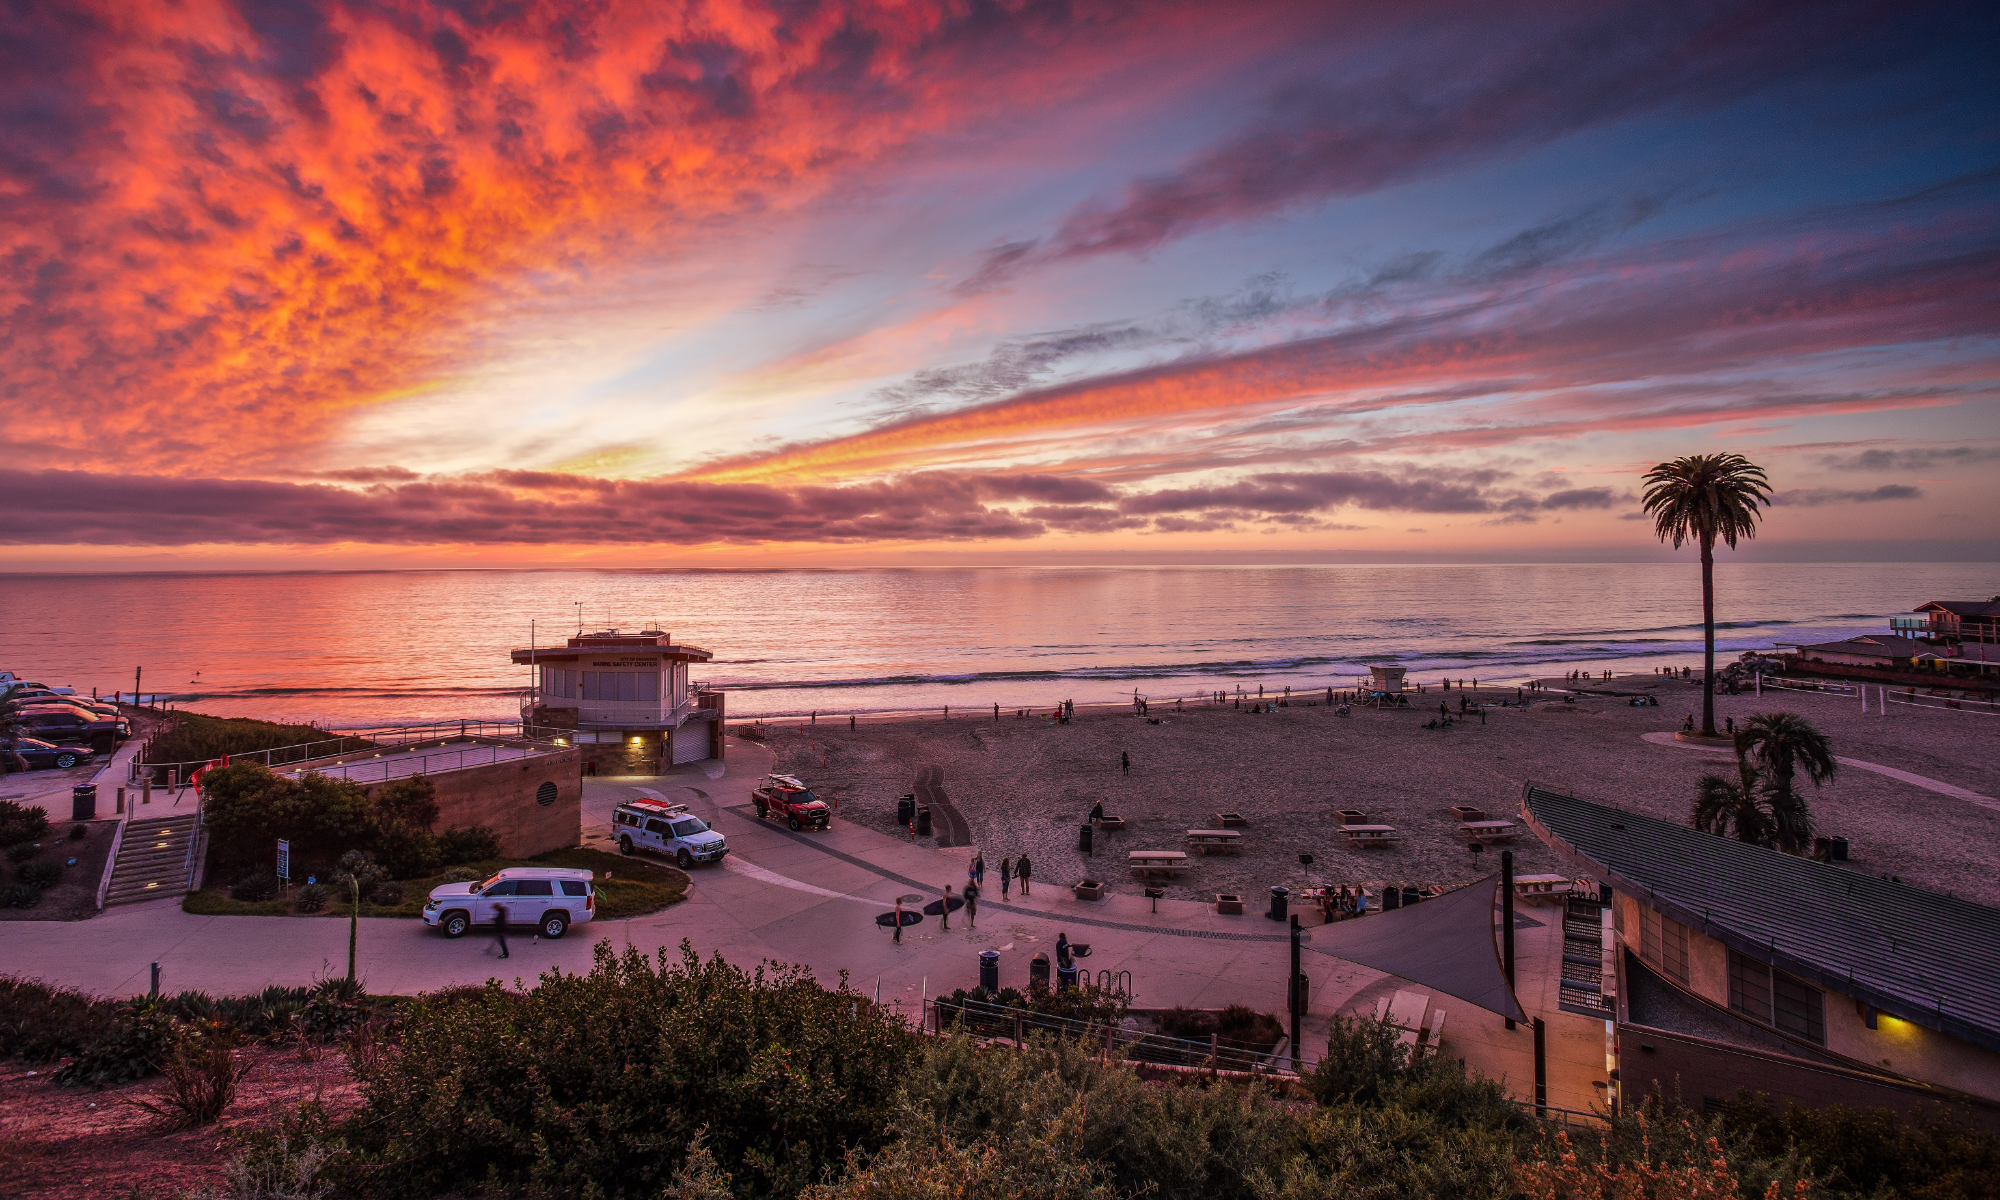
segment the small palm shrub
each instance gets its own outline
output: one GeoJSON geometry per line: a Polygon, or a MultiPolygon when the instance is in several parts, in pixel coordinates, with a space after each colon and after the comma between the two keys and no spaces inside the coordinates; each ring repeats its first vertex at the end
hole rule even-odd
{"type": "Polygon", "coordinates": [[[89,830],[87,825],[79,823],[72,826],[68,834],[68,841],[80,841],[88,838],[89,830]]]}
{"type": "Polygon", "coordinates": [[[254,1064],[237,1059],[236,1051],[243,1039],[238,1031],[228,1024],[211,1021],[180,1030],[159,1064],[165,1086],[153,1100],[134,1099],[132,1104],[154,1114],[158,1132],[173,1132],[215,1123],[234,1098],[238,1085],[254,1064]]]}
{"type": "Polygon", "coordinates": [[[47,887],[59,881],[65,867],[58,860],[24,862],[19,868],[17,874],[20,882],[39,887],[47,887]]]}
{"type": "Polygon", "coordinates": [[[13,883],[0,892],[0,907],[25,909],[32,908],[41,900],[43,889],[36,885],[25,883],[13,883]]]}
{"type": "Polygon", "coordinates": [[[27,806],[11,800],[0,800],[0,845],[11,846],[18,843],[33,841],[42,837],[50,827],[46,810],[39,806],[27,806]]]}
{"type": "Polygon", "coordinates": [[[14,863],[22,863],[38,854],[41,848],[40,843],[26,842],[21,842],[8,846],[5,852],[8,860],[14,863]]]}
{"type": "Polygon", "coordinates": [[[269,901],[277,897],[280,881],[269,871],[258,867],[238,878],[229,888],[229,894],[232,899],[249,902],[269,901]]]}
{"type": "Polygon", "coordinates": [[[324,911],[327,907],[329,894],[327,887],[314,883],[300,888],[294,899],[294,906],[298,912],[312,914],[324,911]]]}

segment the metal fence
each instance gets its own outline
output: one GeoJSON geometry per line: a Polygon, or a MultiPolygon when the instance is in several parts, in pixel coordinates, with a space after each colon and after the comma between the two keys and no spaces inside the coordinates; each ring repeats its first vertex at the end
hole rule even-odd
{"type": "MultiPolygon", "coordinates": [[[[941,1035],[961,1033],[1021,1049],[1033,1038],[1060,1038],[1099,1048],[1112,1059],[1201,1071],[1223,1071],[1294,1080],[1316,1069],[1319,1060],[1301,1052],[1298,1073],[1294,1074],[1289,1044],[1283,1039],[1264,1052],[1215,1037],[1207,1041],[1176,1038],[1126,1027],[1122,1022],[1066,1018],[988,1002],[939,998],[925,1002],[923,1030],[941,1035]]],[[[1605,1112],[1568,1109],[1509,1097],[1508,1101],[1523,1110],[1524,1115],[1555,1124],[1601,1127],[1608,1117],[1605,1112]]]]}

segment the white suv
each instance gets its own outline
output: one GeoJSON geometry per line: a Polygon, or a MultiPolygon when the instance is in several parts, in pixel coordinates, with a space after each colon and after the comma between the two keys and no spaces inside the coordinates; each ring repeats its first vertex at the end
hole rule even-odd
{"type": "Polygon", "coordinates": [[[629,856],[641,850],[649,850],[672,857],[683,871],[698,862],[720,861],[728,852],[725,838],[711,829],[700,819],[691,815],[686,805],[649,800],[620,803],[614,812],[614,830],[621,852],[629,856]]]}
{"type": "Polygon", "coordinates": [[[491,925],[499,908],[505,906],[507,925],[534,925],[542,938],[559,939],[571,924],[588,923],[594,915],[595,897],[591,870],[535,867],[509,867],[483,881],[445,884],[431,890],[422,915],[426,925],[440,927],[447,938],[460,938],[479,925],[491,925]]]}

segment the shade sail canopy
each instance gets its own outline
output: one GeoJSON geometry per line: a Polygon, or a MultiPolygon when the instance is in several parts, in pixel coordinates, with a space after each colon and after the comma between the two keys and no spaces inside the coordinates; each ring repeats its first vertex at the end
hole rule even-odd
{"type": "Polygon", "coordinates": [[[1528,1020],[1507,984],[1495,940],[1497,877],[1492,876],[1447,894],[1413,905],[1312,929],[1311,949],[1387,973],[1519,1021],[1528,1020]]]}

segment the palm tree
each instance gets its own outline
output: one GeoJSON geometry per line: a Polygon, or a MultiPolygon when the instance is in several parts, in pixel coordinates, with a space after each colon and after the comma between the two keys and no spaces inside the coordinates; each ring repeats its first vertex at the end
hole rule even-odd
{"type": "Polygon", "coordinates": [[[1767,832],[1767,819],[1753,786],[1746,789],[1741,781],[1711,773],[1700,777],[1691,822],[1695,829],[1727,837],[1733,832],[1739,840],[1754,843],[1762,842],[1767,832]]]}
{"type": "Polygon", "coordinates": [[[1760,797],[1758,769],[1750,761],[1747,744],[1739,732],[1735,746],[1738,778],[1733,781],[1713,773],[1702,776],[1697,785],[1697,795],[1692,814],[1694,828],[1728,837],[1732,831],[1739,840],[1761,844],[1771,832],[1769,815],[1760,797]]]}
{"type": "Polygon", "coordinates": [[[1715,626],[1713,579],[1713,548],[1718,537],[1734,550],[1739,538],[1753,538],[1761,507],[1769,503],[1769,486],[1764,471],[1738,454],[1691,455],[1657,465],[1643,477],[1648,485],[1641,506],[1655,518],[1657,536],[1677,549],[1691,540],[1700,546],[1705,638],[1702,735],[1716,737],[1713,696],[1715,626]]]}
{"type": "Polygon", "coordinates": [[[1779,848],[1789,853],[1803,853],[1811,846],[1815,829],[1814,817],[1794,786],[1795,775],[1802,769],[1817,788],[1834,779],[1839,767],[1829,738],[1803,717],[1790,711],[1753,714],[1740,725],[1736,738],[1739,755],[1754,761],[1759,772],[1767,781],[1765,796],[1771,827],[1779,848]]]}

